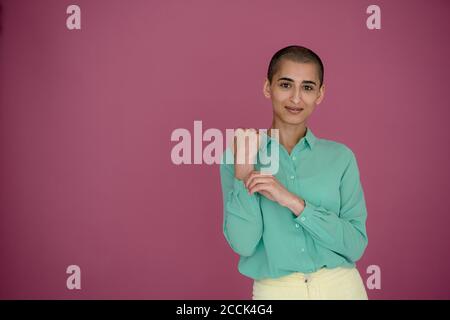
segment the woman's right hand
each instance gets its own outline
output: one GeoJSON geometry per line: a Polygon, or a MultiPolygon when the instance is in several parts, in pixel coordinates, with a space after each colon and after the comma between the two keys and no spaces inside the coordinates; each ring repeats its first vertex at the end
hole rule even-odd
{"type": "Polygon", "coordinates": [[[235,132],[233,141],[233,145],[231,149],[234,154],[234,161],[235,177],[240,180],[244,180],[254,169],[254,164],[256,163],[256,159],[260,144],[260,137],[258,131],[254,129],[242,128],[238,128],[235,132]]]}

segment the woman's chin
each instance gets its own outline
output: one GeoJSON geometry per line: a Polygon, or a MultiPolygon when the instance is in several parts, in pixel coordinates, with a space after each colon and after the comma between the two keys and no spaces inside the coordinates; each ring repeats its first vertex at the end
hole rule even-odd
{"type": "Polygon", "coordinates": [[[279,114],[281,113],[276,113],[274,116],[282,123],[290,125],[299,125],[305,122],[306,119],[304,114],[294,114],[281,112],[283,113],[279,114]]]}
{"type": "Polygon", "coordinates": [[[282,122],[283,122],[290,125],[299,125],[301,124],[306,120],[302,117],[298,117],[286,116],[288,117],[283,117],[281,118],[282,122]]]}

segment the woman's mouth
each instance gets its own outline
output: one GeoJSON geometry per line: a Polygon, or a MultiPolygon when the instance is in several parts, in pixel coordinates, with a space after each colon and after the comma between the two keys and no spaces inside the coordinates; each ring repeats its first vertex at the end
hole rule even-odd
{"type": "Polygon", "coordinates": [[[298,114],[305,109],[302,108],[292,107],[286,106],[285,107],[290,113],[294,114],[298,114]]]}

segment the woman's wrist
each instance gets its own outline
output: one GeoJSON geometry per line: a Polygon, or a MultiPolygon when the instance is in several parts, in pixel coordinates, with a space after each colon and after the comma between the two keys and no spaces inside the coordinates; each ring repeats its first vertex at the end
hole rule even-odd
{"type": "Polygon", "coordinates": [[[235,178],[237,178],[239,180],[245,180],[245,179],[254,169],[253,165],[249,166],[250,165],[245,165],[235,164],[235,178]]]}
{"type": "Polygon", "coordinates": [[[298,216],[302,213],[304,209],[306,204],[304,200],[294,194],[290,194],[293,196],[291,198],[286,205],[286,207],[290,209],[294,214],[294,215],[298,216]]]}

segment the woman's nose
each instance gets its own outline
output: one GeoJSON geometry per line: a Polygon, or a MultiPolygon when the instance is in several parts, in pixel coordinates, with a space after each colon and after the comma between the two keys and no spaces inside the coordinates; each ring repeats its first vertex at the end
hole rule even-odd
{"type": "Polygon", "coordinates": [[[291,98],[292,102],[296,104],[298,104],[299,103],[301,98],[300,93],[300,91],[299,90],[295,90],[293,96],[291,98]]]}

